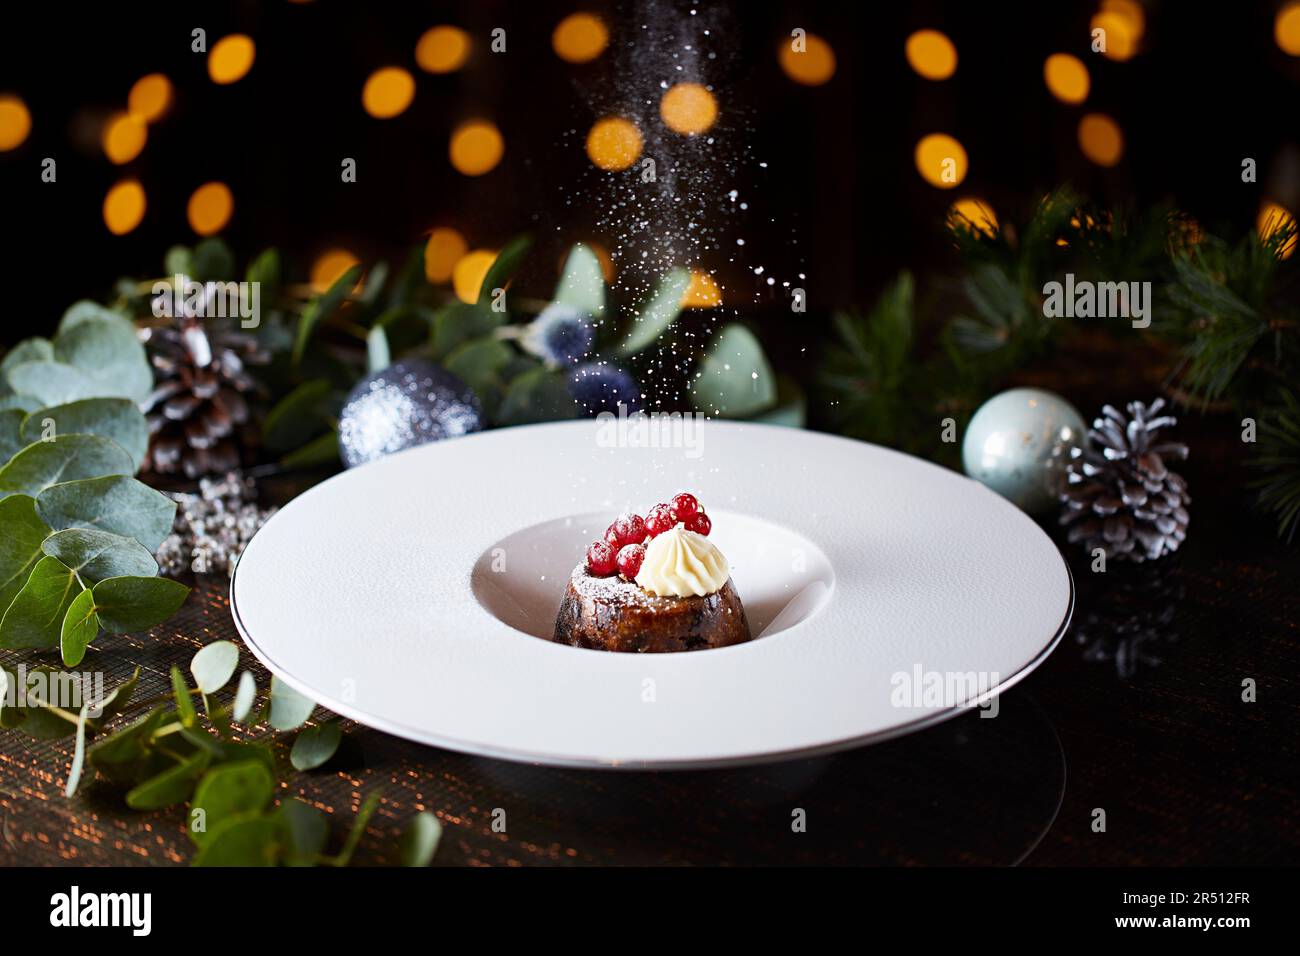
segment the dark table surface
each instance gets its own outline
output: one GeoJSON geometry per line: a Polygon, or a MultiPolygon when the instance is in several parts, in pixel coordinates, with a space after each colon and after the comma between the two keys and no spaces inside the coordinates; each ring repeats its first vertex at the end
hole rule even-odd
{"type": "MultiPolygon", "coordinates": [[[[1189,543],[1168,562],[1092,575],[1083,556],[1067,549],[1079,589],[1074,625],[1040,669],[1002,696],[996,720],[968,714],[907,737],[838,755],[745,769],[664,773],[575,771],[507,763],[414,744],[347,722],[347,743],[331,764],[307,774],[286,768],[281,798],[299,796],[333,815],[344,829],[367,792],[382,790],[382,801],[358,853],[358,862],[393,862],[396,833],[415,811],[432,810],[445,827],[436,863],[474,865],[581,864],[1251,864],[1300,862],[1299,736],[1300,548],[1279,543],[1268,521],[1251,513],[1240,487],[1231,423],[1218,418],[1185,423],[1196,455],[1185,469],[1194,498],[1189,543]],[[807,832],[791,832],[793,810],[806,811],[807,832]],[[505,810],[506,832],[492,829],[495,810],[505,810]],[[1256,682],[1256,701],[1242,700],[1245,680],[1256,682]],[[1105,832],[1093,829],[1099,809],[1105,812],[1105,832]]],[[[182,864],[192,856],[181,810],[140,813],[122,810],[121,794],[92,782],[71,800],[61,794],[71,758],[71,740],[42,741],[0,730],[0,862],[11,864],[182,864]]],[[[214,639],[236,639],[222,581],[208,579],[173,621],[141,637],[102,637],[83,666],[106,671],[110,684],[142,664],[141,697],[167,692],[170,665],[186,666],[195,649],[214,639]]],[[[264,688],[269,675],[243,653],[264,688]]]]}

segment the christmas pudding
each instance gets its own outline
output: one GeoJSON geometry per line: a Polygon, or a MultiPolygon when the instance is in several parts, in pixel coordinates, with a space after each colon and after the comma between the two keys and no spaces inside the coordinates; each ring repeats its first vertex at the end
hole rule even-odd
{"type": "Polygon", "coordinates": [[[751,636],[741,599],[730,578],[729,565],[719,549],[708,538],[712,523],[693,495],[679,493],[671,502],[657,505],[645,516],[623,514],[608,528],[603,539],[590,545],[585,560],[574,569],[556,620],[554,641],[572,646],[622,652],[661,653],[721,647],[749,641],[751,636]]]}

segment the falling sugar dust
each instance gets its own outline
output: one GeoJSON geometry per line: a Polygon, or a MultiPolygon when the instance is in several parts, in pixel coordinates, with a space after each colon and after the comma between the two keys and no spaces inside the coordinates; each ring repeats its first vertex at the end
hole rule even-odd
{"type": "Polygon", "coordinates": [[[737,12],[723,4],[698,5],[667,0],[642,0],[625,5],[611,21],[609,50],[597,69],[574,78],[591,111],[591,126],[568,131],[566,148],[585,148],[590,163],[577,183],[562,186],[563,202],[577,222],[606,247],[614,275],[609,297],[625,311],[601,321],[641,323],[645,306],[657,295],[678,299],[685,307],[681,317],[636,358],[632,371],[638,387],[632,403],[649,412],[692,409],[691,382],[700,373],[699,361],[717,330],[731,321],[750,319],[757,306],[789,310],[794,290],[807,285],[797,239],[792,233],[782,249],[765,252],[747,245],[745,224],[761,214],[769,164],[755,150],[754,111],[744,105],[744,82],[773,50],[738,49],[737,12]],[[783,277],[760,258],[774,252],[789,274],[783,277]]]}

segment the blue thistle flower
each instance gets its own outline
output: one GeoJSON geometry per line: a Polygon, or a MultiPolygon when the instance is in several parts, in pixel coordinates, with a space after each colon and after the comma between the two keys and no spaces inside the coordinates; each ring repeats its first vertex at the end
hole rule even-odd
{"type": "Polygon", "coordinates": [[[640,409],[640,391],[635,381],[629,373],[619,367],[603,363],[588,363],[574,368],[568,375],[568,391],[588,417],[594,417],[602,412],[617,413],[619,404],[625,405],[629,414],[640,409]]]}
{"type": "Polygon", "coordinates": [[[568,305],[553,303],[545,308],[530,324],[524,336],[524,345],[531,351],[554,365],[566,366],[575,365],[588,355],[594,345],[595,330],[585,313],[568,305]]]}

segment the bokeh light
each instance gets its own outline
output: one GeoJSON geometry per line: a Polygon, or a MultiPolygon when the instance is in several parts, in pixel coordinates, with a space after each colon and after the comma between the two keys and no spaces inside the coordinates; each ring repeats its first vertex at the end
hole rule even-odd
{"type": "Polygon", "coordinates": [[[166,76],[158,72],[141,77],[132,87],[128,95],[128,112],[143,123],[153,123],[160,119],[167,111],[170,106],[173,94],[172,85],[166,76]]]}
{"type": "Polygon", "coordinates": [[[704,86],[693,83],[680,83],[671,87],[661,99],[660,112],[664,123],[675,132],[685,135],[694,135],[707,131],[716,121],[718,110],[716,99],[704,86]]]}
{"type": "Polygon", "coordinates": [[[575,13],[565,18],[556,26],[552,36],[552,45],[555,52],[561,59],[571,63],[585,63],[595,59],[606,49],[609,39],[608,31],[604,23],[597,17],[588,13],[575,13]]]}
{"type": "Polygon", "coordinates": [[[1128,32],[1135,44],[1140,42],[1145,32],[1146,20],[1144,8],[1138,0],[1101,0],[1099,7],[1102,12],[1117,16],[1124,21],[1128,32]]]}
{"type": "Polygon", "coordinates": [[[1105,32],[1105,49],[1101,52],[1108,58],[1120,62],[1129,60],[1136,54],[1139,36],[1135,29],[1134,21],[1121,12],[1104,9],[1092,18],[1090,28],[1094,31],[1100,29],[1105,32]]]}
{"type": "Polygon", "coordinates": [[[454,266],[452,276],[453,288],[457,297],[463,302],[471,304],[477,301],[484,278],[496,257],[497,253],[489,250],[479,249],[467,253],[454,266]]]}
{"type": "Polygon", "coordinates": [[[359,263],[359,259],[350,251],[340,248],[333,248],[321,253],[312,265],[310,272],[310,285],[317,294],[326,291],[348,270],[359,263]]]}
{"type": "Polygon", "coordinates": [[[936,30],[924,29],[912,33],[905,42],[905,56],[912,69],[922,77],[937,81],[946,79],[953,75],[957,67],[958,58],[955,46],[945,34],[936,30]]]}
{"type": "Polygon", "coordinates": [[[836,68],[836,57],[830,44],[817,35],[809,33],[803,39],[804,48],[801,52],[794,49],[795,38],[791,37],[784,39],[779,48],[778,58],[781,68],[789,78],[803,85],[814,86],[826,84],[834,75],[836,68]]]}
{"type": "Polygon", "coordinates": [[[1117,123],[1111,118],[1103,114],[1086,114],[1080,121],[1078,127],[1078,139],[1081,150],[1089,160],[1103,167],[1113,167],[1120,162],[1124,149],[1123,135],[1117,123]]]}
{"type": "Polygon", "coordinates": [[[142,152],[147,140],[147,129],[143,121],[130,113],[119,113],[109,118],[104,127],[102,135],[102,147],[107,158],[116,165],[122,165],[136,158],[142,152]]]}
{"type": "Polygon", "coordinates": [[[1044,65],[1044,78],[1049,91],[1060,101],[1071,104],[1080,104],[1087,98],[1090,88],[1090,78],[1086,66],[1075,56],[1064,53],[1055,53],[1048,57],[1044,65]]]}
{"type": "Polygon", "coordinates": [[[1282,51],[1291,56],[1300,56],[1300,3],[1289,3],[1279,11],[1275,19],[1274,32],[1276,43],[1282,51]]]}
{"type": "Polygon", "coordinates": [[[722,293],[717,283],[712,276],[705,272],[692,269],[689,283],[683,294],[680,305],[684,309],[704,309],[716,307],[722,305],[722,293]]]}
{"type": "Polygon", "coordinates": [[[457,27],[449,25],[438,25],[426,31],[416,43],[415,58],[418,65],[424,71],[435,74],[444,74],[453,72],[461,68],[468,58],[471,48],[471,40],[469,34],[457,27]]]}
{"type": "Polygon", "coordinates": [[[634,123],[622,117],[606,117],[597,121],[589,132],[586,143],[586,151],[593,164],[606,171],[619,171],[627,169],[639,158],[642,147],[642,136],[634,123]]]}
{"type": "Polygon", "coordinates": [[[449,155],[451,163],[456,170],[467,176],[479,176],[487,173],[498,165],[504,153],[504,140],[498,128],[489,121],[475,120],[462,125],[453,132],[449,146],[449,155]]]}
{"type": "Polygon", "coordinates": [[[192,229],[200,236],[210,236],[224,228],[231,218],[234,205],[232,192],[226,184],[214,181],[202,185],[195,190],[187,203],[187,218],[192,229]]]}
{"type": "Polygon", "coordinates": [[[366,112],[374,118],[387,119],[398,116],[410,106],[415,93],[415,80],[408,71],[399,67],[384,67],[374,71],[367,79],[362,90],[362,104],[366,112]]]}
{"type": "Polygon", "coordinates": [[[0,95],[0,151],[9,151],[15,149],[25,141],[31,129],[31,116],[24,102],[15,95],[0,95]]]}
{"type": "Polygon", "coordinates": [[[222,38],[213,45],[208,55],[208,73],[213,82],[223,85],[235,83],[248,74],[254,64],[256,48],[251,37],[241,34],[233,34],[222,38]]]}
{"type": "Polygon", "coordinates": [[[123,235],[132,231],[141,223],[146,210],[146,198],[144,189],[137,179],[127,179],[119,182],[110,188],[103,203],[102,214],[106,226],[113,235],[123,235]]]}
{"type": "Polygon", "coordinates": [[[981,199],[973,197],[964,197],[955,201],[949,209],[947,220],[949,225],[968,230],[992,238],[996,235],[998,228],[998,221],[992,207],[981,199]]]}
{"type": "Polygon", "coordinates": [[[965,179],[968,167],[967,154],[959,141],[947,134],[935,133],[923,137],[918,143],[915,150],[915,162],[919,173],[927,182],[939,188],[954,188],[965,179]]]}
{"type": "Polygon", "coordinates": [[[448,227],[440,227],[432,230],[426,242],[424,252],[424,261],[425,275],[429,282],[437,284],[443,283],[452,277],[454,267],[465,255],[468,250],[467,240],[456,230],[448,227]]]}
{"type": "Polygon", "coordinates": [[[1279,258],[1288,259],[1296,252],[1297,236],[1294,232],[1297,221],[1290,211],[1276,202],[1265,201],[1261,206],[1256,223],[1256,230],[1262,242],[1268,240],[1276,231],[1290,227],[1294,233],[1282,245],[1278,251],[1279,258]]]}

